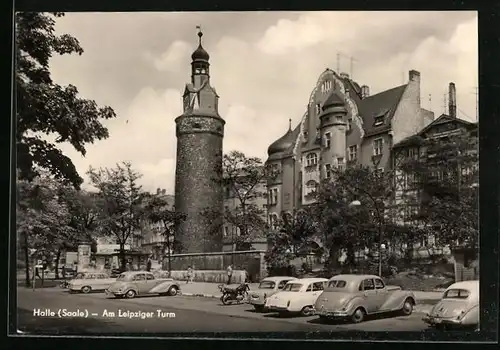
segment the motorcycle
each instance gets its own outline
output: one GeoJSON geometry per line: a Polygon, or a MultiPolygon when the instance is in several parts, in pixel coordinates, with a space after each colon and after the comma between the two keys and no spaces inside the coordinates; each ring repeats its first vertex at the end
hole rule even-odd
{"type": "Polygon", "coordinates": [[[224,285],[218,285],[222,295],[220,299],[223,304],[226,305],[232,304],[233,302],[240,303],[248,299],[248,291],[250,288],[247,283],[241,283],[238,287],[234,288],[229,288],[224,285]]]}

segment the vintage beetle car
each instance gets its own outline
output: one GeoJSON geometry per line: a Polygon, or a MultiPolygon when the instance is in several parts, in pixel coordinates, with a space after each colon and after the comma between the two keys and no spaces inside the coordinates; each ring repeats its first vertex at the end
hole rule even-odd
{"type": "Polygon", "coordinates": [[[292,280],[296,280],[298,278],[286,276],[274,276],[272,277],[268,277],[263,279],[260,283],[257,290],[252,291],[249,296],[249,303],[252,304],[257,312],[261,312],[265,310],[265,305],[266,299],[270,297],[278,292],[283,289],[287,282],[292,280]]]}
{"type": "Polygon", "coordinates": [[[386,286],[380,277],[373,275],[354,275],[347,274],[335,276],[328,281],[322,294],[320,295],[315,304],[315,313],[322,319],[347,318],[356,323],[362,322],[366,315],[381,313],[398,311],[404,315],[410,315],[416,302],[415,296],[412,292],[403,290],[398,286],[386,286]]]}
{"type": "Polygon", "coordinates": [[[444,293],[442,298],[422,320],[430,325],[439,329],[443,329],[459,327],[472,327],[476,328],[479,324],[479,281],[475,280],[471,281],[464,281],[455,283],[449,286],[444,293]]]}
{"type": "Polygon", "coordinates": [[[329,281],[324,278],[307,278],[303,279],[297,279],[288,282],[283,289],[266,300],[265,306],[268,310],[277,312],[281,315],[289,313],[299,313],[304,316],[309,316],[314,314],[314,305],[316,300],[323,290],[325,283],[329,281]]]}
{"type": "Polygon", "coordinates": [[[103,291],[107,289],[116,279],[110,277],[107,273],[99,272],[78,272],[76,276],[67,283],[67,287],[71,293],[77,292],[88,293],[92,291],[103,291]]]}
{"type": "Polygon", "coordinates": [[[128,271],[130,272],[125,272],[119,275],[115,282],[106,289],[106,295],[118,298],[124,297],[129,298],[133,298],[138,295],[149,295],[154,294],[175,296],[180,290],[179,284],[170,278],[156,278],[153,273],[142,271],[128,271]]]}

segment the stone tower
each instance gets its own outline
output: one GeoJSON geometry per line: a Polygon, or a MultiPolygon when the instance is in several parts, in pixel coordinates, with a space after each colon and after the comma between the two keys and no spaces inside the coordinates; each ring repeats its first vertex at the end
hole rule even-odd
{"type": "Polygon", "coordinates": [[[223,203],[222,172],[222,159],[224,128],[225,122],[218,113],[218,96],[214,88],[210,86],[209,63],[209,55],[202,46],[202,34],[201,29],[198,33],[199,41],[198,48],[191,54],[192,62],[191,83],[186,84],[183,96],[183,114],[176,118],[177,156],[176,163],[175,200],[175,210],[186,215],[186,220],[177,227],[175,232],[176,246],[176,253],[214,252],[222,251],[223,240],[222,235],[223,203]]]}

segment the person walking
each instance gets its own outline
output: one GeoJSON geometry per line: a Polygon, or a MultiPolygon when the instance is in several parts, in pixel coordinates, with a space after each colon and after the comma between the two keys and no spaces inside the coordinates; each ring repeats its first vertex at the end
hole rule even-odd
{"type": "Polygon", "coordinates": [[[230,264],[227,268],[227,273],[228,279],[227,284],[228,286],[231,282],[233,271],[232,267],[230,264]]]}
{"type": "Polygon", "coordinates": [[[187,270],[187,279],[186,283],[193,282],[194,273],[192,268],[190,265],[187,270]]]}
{"type": "Polygon", "coordinates": [[[147,261],[146,270],[148,272],[150,272],[152,267],[152,261],[151,256],[149,256],[147,261]]]}

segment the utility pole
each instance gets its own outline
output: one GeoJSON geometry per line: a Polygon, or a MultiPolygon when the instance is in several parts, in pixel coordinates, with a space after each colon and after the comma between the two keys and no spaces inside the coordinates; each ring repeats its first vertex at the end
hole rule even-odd
{"type": "MultiPolygon", "coordinates": [[[[353,79],[353,76],[354,62],[358,62],[359,61],[355,58],[351,56],[346,55],[340,52],[338,52],[337,55],[337,61],[340,62],[340,59],[341,57],[348,58],[350,62],[350,70],[349,74],[351,79],[353,79]]],[[[340,71],[340,68],[338,65],[338,70],[340,71]]],[[[340,73],[339,71],[339,75],[340,73]]]]}
{"type": "Polygon", "coordinates": [[[475,103],[476,109],[475,107],[476,113],[476,121],[478,121],[478,87],[476,87],[478,86],[474,87],[474,91],[473,93],[475,96],[475,103]]]}

